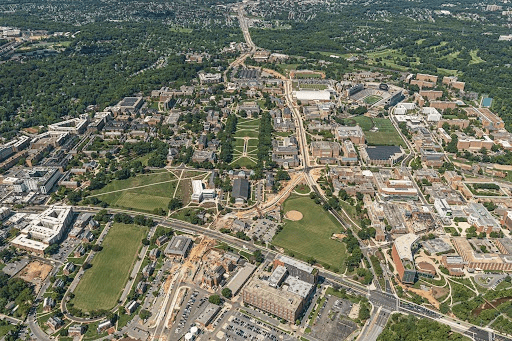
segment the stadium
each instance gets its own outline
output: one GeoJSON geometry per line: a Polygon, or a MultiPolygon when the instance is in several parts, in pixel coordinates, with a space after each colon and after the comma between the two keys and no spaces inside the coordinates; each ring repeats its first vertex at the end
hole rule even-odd
{"type": "Polygon", "coordinates": [[[369,107],[374,107],[389,105],[394,105],[403,99],[402,93],[398,88],[393,90],[390,86],[384,83],[368,83],[366,84],[358,84],[352,87],[347,90],[347,95],[352,101],[356,102],[360,105],[365,105],[369,107]]]}

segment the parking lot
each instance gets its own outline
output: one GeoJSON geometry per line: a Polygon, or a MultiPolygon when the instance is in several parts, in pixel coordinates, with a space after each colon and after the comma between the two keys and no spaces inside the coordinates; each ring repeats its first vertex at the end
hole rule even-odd
{"type": "Polygon", "coordinates": [[[330,341],[344,340],[357,329],[357,324],[348,319],[347,316],[351,310],[353,305],[351,301],[332,296],[327,296],[328,299],[326,300],[320,309],[314,325],[312,327],[312,336],[319,340],[330,341]]]}
{"type": "Polygon", "coordinates": [[[282,340],[286,341],[295,339],[288,334],[262,322],[241,313],[236,313],[230,318],[228,323],[224,326],[223,331],[225,335],[223,340],[228,341],[253,341],[268,340],[273,341],[282,340]]]}
{"type": "Polygon", "coordinates": [[[23,258],[18,261],[6,264],[2,271],[10,276],[13,276],[23,269],[30,261],[28,258],[23,258]]]}
{"type": "Polygon", "coordinates": [[[64,263],[66,262],[68,257],[81,241],[77,239],[75,239],[67,238],[67,239],[63,241],[60,245],[58,252],[52,256],[52,259],[64,263]]]}
{"type": "Polygon", "coordinates": [[[176,319],[176,321],[173,325],[174,329],[175,327],[173,334],[180,336],[183,334],[186,334],[195,323],[196,318],[198,317],[205,305],[208,299],[207,295],[200,294],[200,290],[194,290],[185,302],[176,319]]]}

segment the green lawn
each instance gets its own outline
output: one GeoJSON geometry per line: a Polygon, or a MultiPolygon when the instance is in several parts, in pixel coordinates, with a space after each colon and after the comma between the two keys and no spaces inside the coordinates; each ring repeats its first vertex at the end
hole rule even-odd
{"type": "Polygon", "coordinates": [[[297,186],[296,186],[294,190],[298,193],[301,194],[309,194],[311,191],[310,187],[306,185],[302,184],[297,186]]]}
{"type": "Polygon", "coordinates": [[[245,167],[254,166],[256,165],[256,162],[255,162],[250,159],[246,157],[241,157],[239,160],[235,155],[234,160],[237,160],[230,163],[233,165],[237,165],[241,167],[245,167]]]}
{"type": "Polygon", "coordinates": [[[385,118],[372,118],[375,125],[379,130],[376,132],[364,132],[369,145],[401,145],[404,147],[406,147],[405,143],[400,136],[389,119],[385,118]]]}
{"type": "Polygon", "coordinates": [[[189,179],[184,179],[186,180],[181,180],[178,189],[175,196],[181,198],[182,201],[184,205],[186,205],[190,202],[192,191],[192,181],[189,179]]]}
{"type": "Polygon", "coordinates": [[[350,118],[345,119],[345,124],[353,126],[355,126],[357,123],[365,132],[371,129],[373,126],[372,120],[368,117],[364,116],[360,115],[362,116],[358,116],[350,118]]]}
{"type": "Polygon", "coordinates": [[[236,138],[238,139],[234,139],[234,143],[233,144],[235,149],[240,149],[241,152],[243,149],[244,143],[244,139],[242,138],[236,138]]]}
{"type": "Polygon", "coordinates": [[[381,96],[371,95],[364,98],[364,102],[370,105],[373,105],[381,100],[382,100],[382,98],[381,96]]]}
{"type": "Polygon", "coordinates": [[[361,225],[361,221],[358,215],[357,214],[355,206],[353,206],[346,202],[342,200],[340,200],[340,204],[343,209],[347,214],[356,224],[361,225]]]}
{"type": "Polygon", "coordinates": [[[452,52],[445,57],[447,60],[452,61],[455,59],[457,59],[459,54],[460,54],[460,51],[456,51],[452,52]]]}
{"type": "Polygon", "coordinates": [[[76,308],[86,311],[102,309],[111,309],[117,302],[127,281],[141,245],[141,241],[147,234],[147,228],[133,225],[127,225],[119,223],[114,223],[102,244],[103,250],[96,254],[91,263],[92,267],[85,272],[77,287],[74,292],[75,296],[72,301],[76,308]]]}
{"type": "Polygon", "coordinates": [[[257,128],[246,128],[238,130],[235,132],[234,137],[242,137],[240,138],[246,137],[257,138],[259,134],[259,132],[257,128]]]}
{"type": "MultiPolygon", "coordinates": [[[[235,150],[241,153],[243,153],[244,137],[249,137],[254,139],[248,142],[249,147],[256,147],[258,142],[260,119],[238,118],[237,129],[234,135],[236,138],[234,141],[234,146],[235,150]]],[[[254,148],[248,148],[248,152],[254,151],[254,148]]],[[[254,164],[251,160],[247,160],[252,164],[254,164]]]]}
{"type": "Polygon", "coordinates": [[[170,197],[162,197],[139,193],[135,191],[126,191],[121,194],[120,198],[116,201],[115,206],[117,206],[129,208],[151,212],[156,208],[167,209],[170,197]]]}
{"type": "Polygon", "coordinates": [[[300,72],[296,72],[294,75],[294,78],[297,79],[302,79],[317,78],[321,78],[322,76],[321,74],[317,73],[300,72]]]}
{"type": "Polygon", "coordinates": [[[255,127],[259,127],[260,121],[260,119],[258,118],[245,118],[239,117],[237,123],[237,128],[244,128],[255,127]]]}
{"type": "Polygon", "coordinates": [[[111,193],[98,196],[98,198],[113,207],[118,207],[149,212],[153,212],[155,208],[161,208],[166,210],[173,194],[176,183],[173,183],[172,190],[168,191],[166,196],[159,196],[158,193],[164,189],[157,187],[160,186],[168,188],[167,184],[158,185],[137,189],[111,193]],[[146,194],[154,189],[156,195],[146,194]]]}
{"type": "Polygon", "coordinates": [[[96,194],[97,198],[107,203],[111,206],[144,211],[151,212],[156,208],[167,209],[168,204],[174,193],[177,185],[177,180],[174,175],[168,172],[162,172],[134,177],[124,180],[115,180],[102,189],[92,193],[96,194]],[[133,187],[138,187],[140,188],[129,189],[133,187]],[[113,193],[108,193],[110,191],[113,193]]]}
{"type": "Polygon", "coordinates": [[[121,180],[114,180],[101,189],[92,191],[92,195],[110,192],[124,189],[152,184],[176,179],[172,173],[166,171],[164,172],[154,173],[139,175],[135,177],[131,177],[127,179],[121,180]]]}
{"type": "Polygon", "coordinates": [[[354,125],[358,124],[363,130],[368,144],[371,145],[401,145],[404,147],[406,147],[405,143],[400,136],[389,119],[385,118],[371,118],[364,116],[359,116],[345,119],[345,123],[349,125],[354,125]],[[370,131],[374,125],[378,128],[378,131],[370,131]]]}
{"type": "Polygon", "coordinates": [[[15,329],[15,325],[10,324],[6,324],[8,325],[0,326],[0,338],[3,338],[6,334],[10,332],[10,331],[15,329]]]}
{"type": "Polygon", "coordinates": [[[136,160],[141,161],[144,166],[147,166],[148,165],[148,161],[151,156],[151,154],[147,154],[147,155],[142,156],[134,160],[136,161],[138,161],[136,160]]]}
{"type": "Polygon", "coordinates": [[[278,64],[277,67],[278,65],[279,72],[283,74],[288,74],[286,73],[292,70],[295,70],[300,64],[278,64]]]}
{"type": "Polygon", "coordinates": [[[469,63],[470,65],[472,64],[476,64],[481,63],[486,61],[482,59],[482,58],[478,56],[478,49],[476,50],[472,50],[470,51],[470,55],[472,59],[469,63]]]}
{"type": "MultiPolygon", "coordinates": [[[[255,139],[250,139],[249,141],[248,139],[248,143],[247,150],[248,154],[255,154],[257,153],[259,140],[255,139]]],[[[257,155],[251,155],[255,157],[257,155]]]]}
{"type": "Polygon", "coordinates": [[[384,66],[400,70],[406,70],[407,68],[401,65],[395,64],[395,58],[401,59],[405,57],[405,54],[398,50],[392,49],[387,49],[383,50],[377,51],[367,53],[368,59],[369,57],[368,64],[376,64],[376,58],[382,58],[381,62],[384,66]]]}
{"type": "Polygon", "coordinates": [[[283,204],[283,208],[284,212],[292,210],[300,211],[303,215],[303,219],[299,221],[294,222],[287,220],[282,231],[274,237],[273,242],[276,246],[282,247],[293,252],[297,258],[305,259],[310,256],[322,263],[328,264],[332,268],[338,268],[343,272],[345,268],[344,260],[347,254],[346,249],[344,244],[330,239],[333,233],[340,233],[342,228],[332,215],[324,210],[320,205],[316,205],[312,199],[307,196],[305,197],[292,194],[283,204]]]}

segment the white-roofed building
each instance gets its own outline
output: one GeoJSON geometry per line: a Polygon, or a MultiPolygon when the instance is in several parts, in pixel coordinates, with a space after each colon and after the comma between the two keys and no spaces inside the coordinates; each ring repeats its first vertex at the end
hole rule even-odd
{"type": "Polygon", "coordinates": [[[43,254],[46,247],[59,241],[62,237],[66,229],[69,225],[73,216],[73,212],[71,206],[51,206],[50,208],[35,217],[25,228],[20,231],[20,235],[13,239],[11,243],[16,247],[39,254],[43,254]]]}
{"type": "Polygon", "coordinates": [[[394,114],[397,115],[404,115],[409,111],[417,109],[417,107],[415,103],[400,103],[395,107],[394,112],[394,114]]]}
{"type": "Polygon", "coordinates": [[[425,107],[423,108],[422,109],[422,113],[426,115],[427,115],[427,121],[430,122],[438,122],[442,119],[442,115],[440,114],[436,108],[430,107],[425,107]]]}
{"type": "Polygon", "coordinates": [[[330,101],[330,92],[326,90],[314,91],[316,90],[299,90],[301,91],[297,91],[293,92],[294,97],[298,100],[303,101],[330,101]]]}
{"type": "Polygon", "coordinates": [[[214,199],[216,195],[215,189],[205,189],[201,180],[192,180],[192,186],[193,192],[191,196],[191,201],[194,202],[198,203],[204,200],[214,199]]]}
{"type": "Polygon", "coordinates": [[[404,283],[414,283],[417,274],[414,262],[414,258],[413,253],[417,246],[417,243],[420,236],[410,233],[399,237],[394,241],[392,249],[392,258],[395,264],[400,280],[404,283]]]}

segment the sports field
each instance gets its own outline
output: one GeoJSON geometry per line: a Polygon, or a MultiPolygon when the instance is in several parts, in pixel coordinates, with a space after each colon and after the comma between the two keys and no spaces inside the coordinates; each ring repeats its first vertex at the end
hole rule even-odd
{"type": "Polygon", "coordinates": [[[373,118],[373,122],[378,131],[374,132],[370,131],[364,133],[369,144],[374,145],[403,145],[401,146],[406,147],[405,143],[400,136],[389,119],[385,118],[373,118]]]}
{"type": "Polygon", "coordinates": [[[91,262],[92,267],[85,272],[77,287],[74,292],[75,296],[72,301],[76,308],[87,311],[113,308],[118,300],[127,281],[141,245],[142,240],[147,234],[147,228],[133,225],[127,225],[119,223],[114,223],[102,244],[103,250],[97,253],[91,262]]]}
{"type": "Polygon", "coordinates": [[[321,78],[322,76],[322,74],[318,73],[307,72],[303,72],[297,71],[296,73],[295,71],[294,78],[297,79],[302,79],[317,78],[321,78]]]}
{"type": "Polygon", "coordinates": [[[358,116],[346,119],[345,118],[345,123],[353,126],[357,124],[363,129],[368,145],[401,145],[406,148],[405,144],[389,119],[385,118],[372,118],[364,116],[358,116]],[[375,131],[369,131],[375,127],[379,129],[375,131]]]}
{"type": "Polygon", "coordinates": [[[300,211],[303,215],[303,219],[298,221],[292,221],[286,220],[283,230],[274,237],[273,242],[276,246],[282,247],[293,252],[296,257],[304,260],[311,257],[322,263],[328,264],[332,268],[338,268],[343,273],[345,269],[344,261],[347,255],[346,249],[343,243],[330,239],[333,233],[340,233],[343,229],[331,214],[323,210],[322,206],[318,205],[308,196],[300,196],[296,194],[292,194],[283,204],[283,209],[285,213],[293,210],[300,211]]]}
{"type": "Polygon", "coordinates": [[[324,90],[328,88],[328,86],[324,84],[300,84],[297,82],[293,82],[293,86],[294,90],[308,89],[319,90],[324,90]]]}
{"type": "Polygon", "coordinates": [[[373,105],[383,99],[381,98],[383,97],[375,95],[371,95],[364,98],[364,102],[370,105],[373,105]]]}

